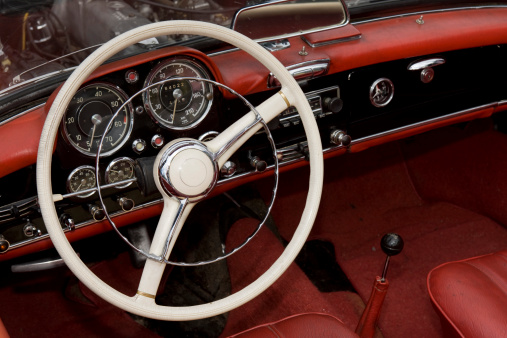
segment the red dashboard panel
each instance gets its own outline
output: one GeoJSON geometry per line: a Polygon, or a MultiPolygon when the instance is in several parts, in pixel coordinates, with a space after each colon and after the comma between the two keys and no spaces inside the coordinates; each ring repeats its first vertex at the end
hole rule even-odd
{"type": "MultiPolygon", "coordinates": [[[[286,66],[312,60],[325,59],[331,59],[329,74],[379,63],[423,55],[476,47],[507,43],[507,8],[495,8],[491,9],[460,10],[449,12],[424,14],[424,24],[415,23],[419,16],[408,16],[354,25],[361,32],[361,39],[318,47],[312,48],[299,37],[290,38],[291,48],[272,53],[286,66]],[[304,46],[309,55],[302,56],[298,53],[304,46]]],[[[215,56],[212,58],[220,69],[226,85],[231,87],[243,95],[265,91],[268,72],[262,65],[243,52],[239,51],[215,56]]],[[[322,39],[330,39],[327,32],[322,32],[322,39]]],[[[317,39],[318,35],[312,38],[317,39]]]]}
{"type": "Polygon", "coordinates": [[[27,166],[34,164],[36,160],[39,141],[46,115],[43,106],[6,124],[0,126],[0,134],[2,137],[0,151],[1,164],[0,168],[0,177],[2,177],[27,166]]]}

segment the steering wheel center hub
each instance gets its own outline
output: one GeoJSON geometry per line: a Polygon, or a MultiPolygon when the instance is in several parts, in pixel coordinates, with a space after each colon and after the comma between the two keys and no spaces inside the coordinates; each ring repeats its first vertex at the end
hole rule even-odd
{"type": "Polygon", "coordinates": [[[164,190],[172,196],[180,198],[190,198],[202,196],[206,196],[216,184],[218,177],[217,163],[213,160],[213,154],[203,144],[198,141],[192,140],[180,140],[165,149],[159,164],[159,173],[160,181],[164,190]]]}

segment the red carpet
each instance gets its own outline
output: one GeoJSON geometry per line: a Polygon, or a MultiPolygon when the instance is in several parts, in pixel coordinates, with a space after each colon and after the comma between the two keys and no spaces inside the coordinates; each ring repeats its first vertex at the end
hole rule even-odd
{"type": "MultiPolygon", "coordinates": [[[[276,282],[262,294],[250,302],[230,313],[228,322],[222,336],[234,334],[258,325],[275,321],[296,314],[314,312],[331,314],[339,318],[350,328],[354,330],[365,305],[355,293],[345,292],[320,293],[299,268],[293,263],[280,279],[276,282]]],[[[267,229],[263,228],[251,242],[228,260],[231,276],[233,291],[239,290],[254,280],[270,267],[283,250],[282,246],[273,234],[267,229]]],[[[228,236],[227,245],[231,245],[243,242],[245,235],[250,234],[257,225],[257,221],[250,219],[237,221],[228,236]]]]}
{"type": "MultiPolygon", "coordinates": [[[[473,126],[464,130],[452,127],[419,136],[412,142],[403,141],[382,146],[357,154],[350,154],[326,161],[324,192],[318,218],[311,235],[312,239],[329,240],[335,245],[337,260],[363,299],[367,300],[375,276],[381,273],[385,257],[379,246],[381,236],[388,232],[398,232],[405,239],[405,251],[392,259],[389,274],[390,288],[380,320],[380,328],[386,337],[434,337],[442,335],[439,319],[432,309],[426,289],[426,276],[431,269],[444,262],[501,250],[507,247],[507,230],[492,219],[507,220],[504,203],[507,203],[507,182],[503,177],[507,162],[507,137],[489,129],[473,126]],[[441,147],[444,142],[456,139],[460,141],[441,147]]],[[[283,237],[290,240],[305,200],[307,185],[307,168],[282,175],[279,195],[273,215],[283,237]],[[301,182],[300,186],[293,185],[295,181],[301,182]]]]}

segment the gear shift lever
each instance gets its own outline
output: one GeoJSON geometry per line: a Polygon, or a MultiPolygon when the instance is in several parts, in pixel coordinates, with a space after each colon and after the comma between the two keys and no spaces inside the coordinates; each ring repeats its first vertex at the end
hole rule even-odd
{"type": "Polygon", "coordinates": [[[398,234],[392,233],[388,233],[381,238],[381,247],[383,251],[387,255],[383,270],[382,277],[377,277],[374,283],[373,289],[367,304],[356,329],[356,333],[362,338],[370,338],[374,336],[381,308],[388,289],[389,284],[386,278],[387,271],[391,257],[401,253],[404,246],[403,239],[398,234]]]}
{"type": "Polygon", "coordinates": [[[398,255],[403,250],[404,244],[402,237],[395,233],[388,233],[382,237],[381,242],[381,247],[384,253],[387,255],[382,275],[381,281],[385,283],[387,271],[391,255],[392,256],[398,255]]]}

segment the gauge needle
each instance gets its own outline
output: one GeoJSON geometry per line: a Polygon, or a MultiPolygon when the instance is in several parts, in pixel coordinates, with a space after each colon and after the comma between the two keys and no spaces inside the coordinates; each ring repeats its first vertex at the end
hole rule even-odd
{"type": "Polygon", "coordinates": [[[172,117],[172,122],[174,125],[174,122],[176,110],[178,98],[176,98],[174,102],[174,107],[172,117]]]}
{"type": "Polygon", "coordinates": [[[81,187],[85,182],[86,184],[86,180],[84,179],[82,179],[80,184],[76,189],[75,191],[79,191],[81,187]]]}
{"type": "Polygon", "coordinates": [[[175,115],[176,111],[176,107],[177,105],[178,99],[182,97],[183,93],[181,89],[177,89],[173,91],[173,96],[175,99],[174,103],[174,107],[172,117],[172,123],[174,124],[175,115]]]}
{"type": "Polygon", "coordinates": [[[88,149],[88,151],[90,151],[93,144],[93,140],[96,128],[102,121],[102,117],[98,114],[96,114],[91,117],[91,121],[93,125],[92,133],[90,141],[90,145],[88,149]]]}

